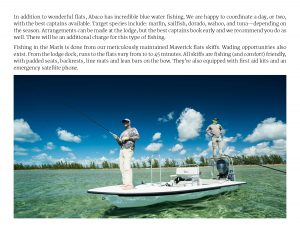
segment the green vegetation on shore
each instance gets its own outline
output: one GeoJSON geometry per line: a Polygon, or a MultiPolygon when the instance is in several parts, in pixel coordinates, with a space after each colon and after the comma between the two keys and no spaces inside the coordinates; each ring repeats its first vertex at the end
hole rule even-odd
{"type": "MultiPolygon", "coordinates": [[[[79,163],[73,162],[66,162],[60,161],[53,164],[31,165],[25,165],[21,163],[14,163],[14,170],[18,170],[41,169],[114,169],[119,168],[119,165],[116,163],[104,161],[101,166],[96,164],[95,162],[92,162],[88,165],[83,165],[79,163]]],[[[273,155],[253,156],[247,156],[243,155],[234,157],[233,160],[235,165],[246,165],[269,164],[284,164],[285,162],[281,156],[274,154],[273,155]]],[[[182,165],[190,165],[209,166],[209,159],[202,156],[197,160],[193,157],[187,157],[182,163],[178,163],[176,160],[168,158],[164,160],[164,163],[161,163],[162,167],[176,167],[182,165]]],[[[133,168],[146,168],[150,167],[151,163],[150,159],[141,163],[137,162],[133,162],[132,165],[133,168]]],[[[153,168],[159,168],[159,160],[153,158],[152,165],[153,168]]]]}

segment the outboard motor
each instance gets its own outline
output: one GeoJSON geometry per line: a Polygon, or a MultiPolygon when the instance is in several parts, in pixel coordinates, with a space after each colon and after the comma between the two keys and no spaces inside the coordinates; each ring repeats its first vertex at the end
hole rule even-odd
{"type": "Polygon", "coordinates": [[[216,161],[216,166],[219,173],[218,175],[219,179],[222,178],[227,178],[229,173],[229,163],[228,161],[223,159],[220,159],[216,161]]]}

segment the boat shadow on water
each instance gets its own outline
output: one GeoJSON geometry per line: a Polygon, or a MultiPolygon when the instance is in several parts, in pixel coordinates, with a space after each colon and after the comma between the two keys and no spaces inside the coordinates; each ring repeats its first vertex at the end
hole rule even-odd
{"type": "MultiPolygon", "coordinates": [[[[104,212],[104,214],[100,217],[109,218],[115,217],[120,218],[149,218],[147,217],[156,218],[160,218],[159,214],[160,215],[164,214],[164,212],[168,212],[173,211],[181,212],[187,209],[194,211],[202,211],[207,209],[209,207],[198,204],[205,201],[206,203],[214,200],[222,196],[230,194],[225,192],[214,196],[209,196],[194,200],[189,200],[177,202],[165,202],[153,205],[143,207],[125,208],[120,208],[113,206],[104,212]]],[[[171,215],[172,218],[176,217],[176,215],[171,215]]]]}

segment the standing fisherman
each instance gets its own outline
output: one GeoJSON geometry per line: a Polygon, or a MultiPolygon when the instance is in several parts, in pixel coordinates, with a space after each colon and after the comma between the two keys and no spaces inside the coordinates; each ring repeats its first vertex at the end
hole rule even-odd
{"type": "Polygon", "coordinates": [[[218,118],[214,118],[212,121],[212,124],[208,126],[207,130],[206,128],[206,132],[210,137],[211,135],[213,153],[213,156],[215,159],[217,151],[215,150],[218,148],[219,155],[221,158],[222,154],[222,149],[223,145],[222,140],[222,136],[221,138],[223,128],[222,127],[219,123],[218,125],[218,118]]]}
{"type": "Polygon", "coordinates": [[[113,136],[121,147],[120,152],[119,164],[122,177],[123,185],[123,189],[128,190],[133,188],[132,177],[132,173],[131,162],[134,152],[135,147],[135,143],[140,137],[138,132],[136,128],[131,127],[131,121],[127,118],[126,118],[122,120],[123,126],[124,124],[125,129],[119,137],[115,134],[113,134],[113,136]]]}

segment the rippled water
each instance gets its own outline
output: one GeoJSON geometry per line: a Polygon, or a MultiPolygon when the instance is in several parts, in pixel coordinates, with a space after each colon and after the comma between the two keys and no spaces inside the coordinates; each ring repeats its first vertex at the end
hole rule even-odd
{"type": "MultiPolygon", "coordinates": [[[[87,189],[103,186],[120,184],[120,174],[118,170],[41,170],[15,171],[14,180],[14,214],[16,218],[286,218],[286,175],[282,173],[256,166],[239,166],[235,168],[238,180],[242,180],[248,183],[242,186],[239,190],[201,199],[181,202],[164,203],[156,205],[138,208],[126,209],[119,209],[102,200],[100,196],[86,193],[87,189]]],[[[142,180],[150,182],[150,170],[140,169],[134,169],[134,183],[139,184],[142,180]]],[[[163,180],[167,181],[170,174],[174,174],[175,169],[165,169],[163,172],[163,180]]],[[[210,168],[201,168],[204,177],[210,177],[210,168]]],[[[154,179],[158,182],[159,174],[159,170],[154,170],[154,179]]],[[[285,166],[276,166],[277,169],[285,170],[285,166]]]]}

